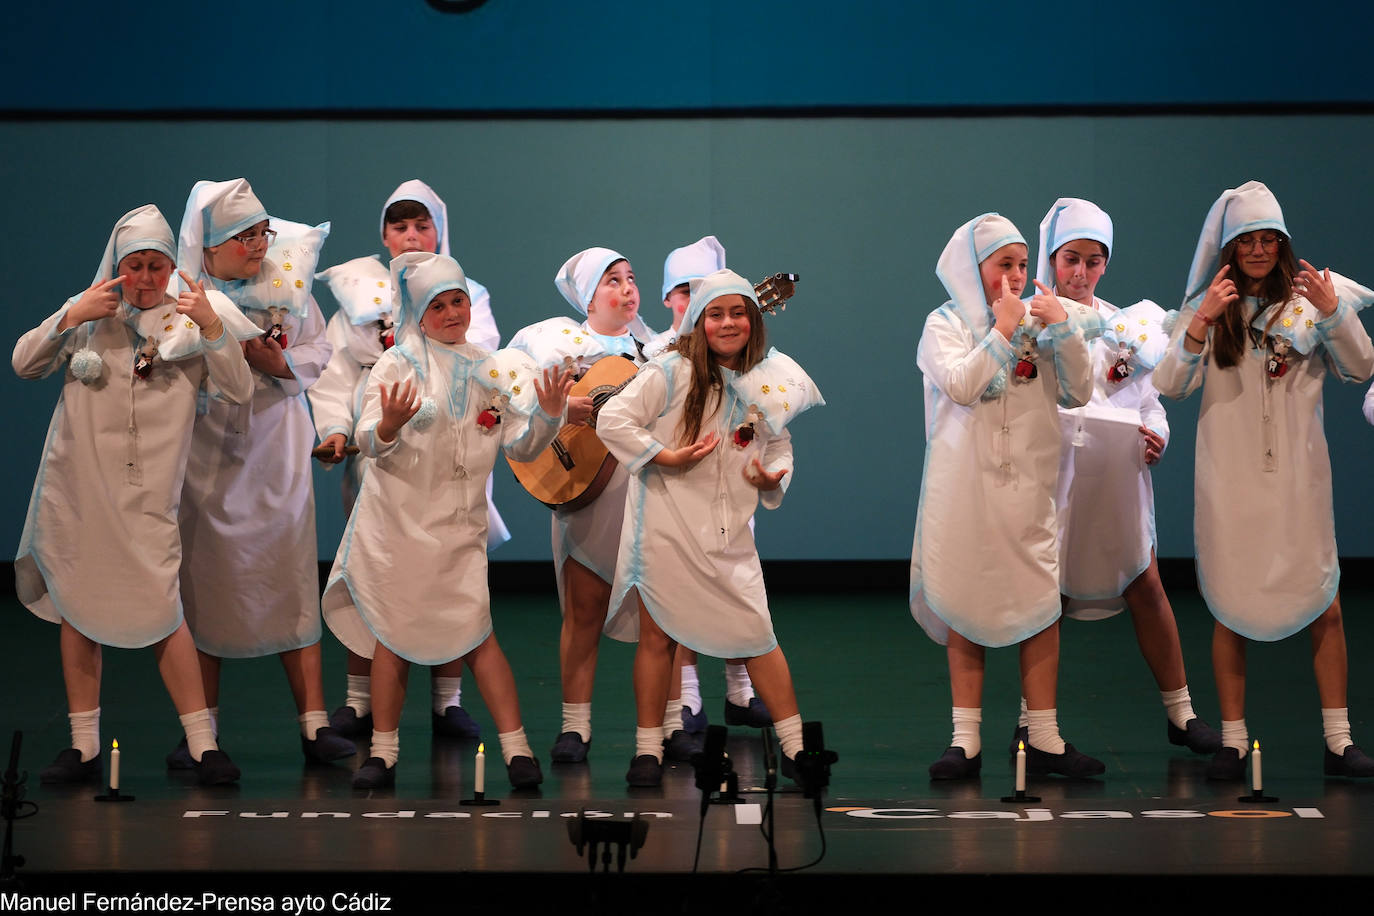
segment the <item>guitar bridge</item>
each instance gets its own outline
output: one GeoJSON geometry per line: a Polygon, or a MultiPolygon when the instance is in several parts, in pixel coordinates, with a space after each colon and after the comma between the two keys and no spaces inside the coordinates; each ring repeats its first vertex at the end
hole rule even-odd
{"type": "Polygon", "coordinates": [[[559,439],[555,438],[552,444],[552,448],[557,458],[564,469],[570,471],[574,468],[575,464],[571,454],[559,439]]]}

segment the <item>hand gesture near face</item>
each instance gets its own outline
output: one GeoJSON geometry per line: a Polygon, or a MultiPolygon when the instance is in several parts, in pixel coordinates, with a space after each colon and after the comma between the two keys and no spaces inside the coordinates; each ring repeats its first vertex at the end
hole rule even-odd
{"type": "Polygon", "coordinates": [[[720,438],[716,433],[711,432],[696,442],[676,449],[664,448],[654,455],[652,462],[661,466],[684,468],[691,467],[709,454],[719,444],[720,438]]]}
{"type": "Polygon", "coordinates": [[[415,414],[419,410],[421,399],[413,382],[409,380],[403,383],[395,382],[389,388],[383,384],[380,389],[382,417],[376,428],[377,437],[384,442],[394,441],[400,430],[415,414]]]}
{"type": "Polygon", "coordinates": [[[186,315],[202,329],[212,325],[218,317],[208,299],[203,286],[183,271],[177,271],[186,287],[179,295],[175,309],[178,313],[186,315]]]}
{"type": "Polygon", "coordinates": [[[536,394],[541,408],[549,417],[559,417],[569,400],[568,395],[575,381],[573,374],[568,370],[557,366],[543,369],[542,381],[536,377],[535,384],[536,394]]]}
{"type": "Polygon", "coordinates": [[[1320,272],[1307,261],[1300,259],[1299,264],[1302,269],[1294,279],[1295,290],[1309,300],[1324,317],[1332,315],[1339,304],[1338,297],[1331,279],[1329,268],[1320,272]]]}
{"type": "Polygon", "coordinates": [[[788,473],[788,469],[780,469],[775,472],[768,472],[762,465],[760,461],[756,456],[742,471],[745,480],[761,491],[771,491],[779,488],[783,477],[788,473]]]}
{"type": "Polygon", "coordinates": [[[1067,320],[1067,312],[1058,298],[1050,289],[1039,281],[1035,279],[1034,284],[1039,291],[1032,299],[1030,307],[1030,314],[1047,326],[1067,320]]]}
{"type": "Polygon", "coordinates": [[[1229,264],[1222,267],[1215,276],[1197,310],[1197,316],[1209,324],[1220,316],[1230,304],[1240,297],[1234,280],[1229,277],[1231,268],[1229,264]]]}
{"type": "Polygon", "coordinates": [[[1025,314],[1025,308],[1021,301],[1011,290],[1007,276],[1002,276],[1002,294],[992,305],[996,329],[1009,341],[1025,314]]]}
{"type": "Polygon", "coordinates": [[[122,275],[114,278],[96,283],[83,293],[77,301],[70,306],[58,327],[60,332],[89,321],[114,316],[121,302],[121,293],[116,289],[127,280],[122,275]]]}

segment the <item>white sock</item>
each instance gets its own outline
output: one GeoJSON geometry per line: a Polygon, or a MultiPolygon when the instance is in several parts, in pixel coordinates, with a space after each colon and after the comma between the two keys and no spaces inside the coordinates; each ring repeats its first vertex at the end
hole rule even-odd
{"type": "Polygon", "coordinates": [[[747,667],[743,664],[731,664],[727,663],[725,667],[726,689],[726,697],[729,702],[738,706],[748,706],[749,702],[755,695],[752,683],[747,672],[747,667]]]}
{"type": "Polygon", "coordinates": [[[100,706],[92,710],[68,714],[72,741],[72,747],[80,751],[82,762],[88,762],[100,753],[100,739],[99,730],[100,706]]]}
{"type": "Polygon", "coordinates": [[[968,708],[952,707],[953,736],[950,744],[964,749],[966,758],[971,759],[981,752],[980,724],[981,720],[981,707],[968,708]]]}
{"type": "Polygon", "coordinates": [[[1248,732],[1244,718],[1237,720],[1221,720],[1223,747],[1229,747],[1237,749],[1242,759],[1248,751],[1248,732]]]}
{"type": "Polygon", "coordinates": [[[796,756],[803,750],[803,723],[799,713],[786,719],[773,722],[774,730],[784,755],[795,760],[796,756]]]}
{"type": "Polygon", "coordinates": [[[1324,736],[1327,748],[1334,754],[1343,755],[1345,748],[1353,744],[1348,716],[1348,707],[1341,708],[1322,708],[1321,712],[1322,716],[1324,736]]]}
{"type": "Polygon", "coordinates": [[[448,707],[461,707],[461,692],[462,678],[436,676],[432,678],[431,692],[433,712],[442,716],[448,707]]]}
{"type": "Polygon", "coordinates": [[[673,732],[682,730],[681,705],[680,700],[674,700],[670,698],[667,702],[661,730],[663,740],[670,740],[673,732]]]}
{"type": "Polygon", "coordinates": [[[329,726],[328,715],[324,709],[308,711],[298,716],[302,736],[308,740],[316,740],[318,729],[329,726]]]}
{"type": "Polygon", "coordinates": [[[370,675],[356,675],[350,674],[346,677],[347,683],[345,704],[353,709],[358,717],[362,717],[371,712],[370,687],[370,675]]]}
{"type": "Polygon", "coordinates": [[[1020,710],[1018,720],[1018,728],[1025,728],[1029,726],[1028,708],[1025,698],[1021,696],[1020,703],[1020,710]]]}
{"type": "Polygon", "coordinates": [[[636,747],[635,756],[650,755],[661,763],[663,758],[662,728],[651,728],[636,727],[635,737],[636,747]]]}
{"type": "Polygon", "coordinates": [[[590,718],[591,714],[591,703],[571,703],[563,702],[562,707],[562,725],[561,732],[577,732],[583,742],[590,742],[591,734],[590,718]]]}
{"type": "Polygon", "coordinates": [[[683,665],[681,675],[681,681],[680,706],[688,707],[694,715],[699,714],[702,707],[698,678],[697,665],[683,665]]]}
{"type": "Polygon", "coordinates": [[[1176,728],[1185,729],[1188,722],[1197,716],[1192,707],[1188,689],[1186,685],[1178,690],[1159,692],[1169,720],[1176,728]]]}
{"type": "Polygon", "coordinates": [[[1054,754],[1062,754],[1065,750],[1065,744],[1060,734],[1057,722],[1057,708],[1040,710],[1028,710],[1028,744],[1043,752],[1054,754]]]}
{"type": "Polygon", "coordinates": [[[514,757],[521,756],[534,757],[526,736],[525,730],[521,727],[510,732],[498,733],[498,740],[504,761],[508,766],[514,757]]]}
{"type": "Polygon", "coordinates": [[[213,718],[211,710],[207,708],[180,716],[179,718],[186,735],[188,750],[192,759],[198,762],[206,751],[218,749],[213,729],[213,718]]]}
{"type": "Polygon", "coordinates": [[[217,705],[206,707],[210,718],[210,725],[213,738],[217,741],[219,729],[219,709],[217,705]]]}
{"type": "Polygon", "coordinates": [[[399,729],[384,732],[374,729],[370,750],[370,756],[380,758],[388,768],[395,766],[399,756],[399,729]]]}

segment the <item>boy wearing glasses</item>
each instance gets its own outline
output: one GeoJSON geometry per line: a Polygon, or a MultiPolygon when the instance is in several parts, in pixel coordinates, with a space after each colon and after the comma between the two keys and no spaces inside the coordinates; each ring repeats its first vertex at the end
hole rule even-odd
{"type": "MultiPolygon", "coordinates": [[[[217,730],[220,659],[279,654],[299,713],[302,751],[309,762],[325,763],[357,753],[351,742],[329,729],[322,683],[317,553],[310,455],[315,433],[303,393],[318,378],[330,356],[323,316],[308,292],[315,254],[297,248],[278,263],[267,257],[274,236],[265,211],[245,179],[199,183],[192,188],[178,238],[178,260],[196,280],[225,294],[264,334],[243,344],[255,380],[251,403],[241,406],[203,400],[197,415],[180,508],[183,544],[182,589],[186,615],[199,652],[206,698],[217,730]]],[[[184,743],[166,759],[172,769],[185,766],[184,743]]]]}

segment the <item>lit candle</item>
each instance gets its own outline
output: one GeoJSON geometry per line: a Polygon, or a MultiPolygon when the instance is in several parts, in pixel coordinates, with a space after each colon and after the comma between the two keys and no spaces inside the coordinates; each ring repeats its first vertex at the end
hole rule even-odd
{"type": "Polygon", "coordinates": [[[116,793],[119,787],[120,767],[120,754],[118,742],[115,739],[112,743],[111,765],[110,772],[109,787],[112,793],[116,793]]]}
{"type": "Polygon", "coordinates": [[[1024,793],[1026,786],[1026,758],[1025,745],[1024,741],[1019,741],[1016,759],[1015,790],[1019,793],[1024,793]]]}
{"type": "Polygon", "coordinates": [[[1256,739],[1253,743],[1251,756],[1252,760],[1251,768],[1252,770],[1252,789],[1256,795],[1261,794],[1262,788],[1262,780],[1261,767],[1262,761],[1259,743],[1256,739]]]}
{"type": "Polygon", "coordinates": [[[479,743],[479,747],[475,759],[475,767],[474,790],[475,794],[480,796],[484,793],[485,783],[485,762],[484,743],[479,743]]]}

